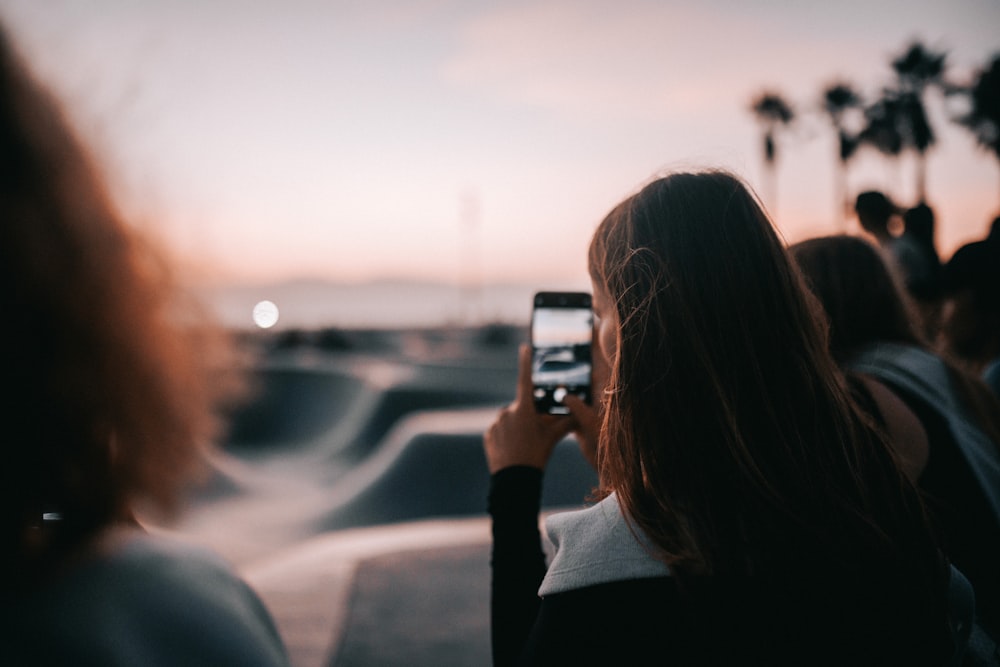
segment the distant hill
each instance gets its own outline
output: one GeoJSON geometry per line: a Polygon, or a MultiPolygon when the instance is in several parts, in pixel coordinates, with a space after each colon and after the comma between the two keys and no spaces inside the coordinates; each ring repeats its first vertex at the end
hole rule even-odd
{"type": "Polygon", "coordinates": [[[549,285],[489,285],[474,290],[438,283],[397,280],[386,280],[352,284],[315,280],[297,280],[270,284],[200,287],[194,291],[212,310],[224,325],[235,328],[253,328],[252,312],[256,303],[269,299],[279,307],[279,319],[275,329],[332,327],[347,328],[373,327],[378,328],[426,327],[456,324],[471,325],[495,322],[522,325],[529,321],[533,292],[543,289],[573,289],[567,286],[549,285]]]}

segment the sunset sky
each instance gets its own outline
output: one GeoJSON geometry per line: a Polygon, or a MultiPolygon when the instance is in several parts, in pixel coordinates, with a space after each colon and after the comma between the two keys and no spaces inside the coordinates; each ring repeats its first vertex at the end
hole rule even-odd
{"type": "MultiPolygon", "coordinates": [[[[158,237],[202,279],[261,281],[311,276],[353,281],[392,277],[446,281],[537,282],[585,279],[585,248],[594,227],[614,204],[661,170],[705,166],[734,169],[756,188],[788,241],[837,230],[833,135],[816,110],[823,87],[843,78],[871,96],[892,80],[890,61],[916,38],[947,53],[951,75],[961,81],[1000,49],[1000,3],[996,0],[904,0],[827,2],[710,0],[683,3],[660,0],[327,0],[254,1],[250,0],[0,0],[0,13],[42,77],[56,89],[104,160],[124,208],[143,228],[158,237]],[[776,198],[770,196],[762,173],[759,129],[748,109],[751,98],[765,87],[777,90],[798,107],[801,120],[780,144],[776,198]]],[[[940,140],[929,159],[929,198],[938,215],[938,242],[943,255],[982,234],[1000,209],[1000,167],[966,132],[947,122],[941,97],[929,101],[940,140]]],[[[866,152],[851,167],[850,189],[883,188],[904,205],[914,204],[913,161],[890,162],[866,152]]]]}

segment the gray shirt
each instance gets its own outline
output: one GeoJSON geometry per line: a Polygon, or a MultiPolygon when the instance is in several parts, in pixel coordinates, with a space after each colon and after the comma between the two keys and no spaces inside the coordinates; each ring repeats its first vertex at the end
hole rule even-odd
{"type": "Polygon", "coordinates": [[[257,595],[219,557],[209,551],[170,539],[137,534],[107,554],[91,557],[38,590],[18,599],[0,601],[0,625],[7,637],[0,641],[0,664],[35,665],[142,665],[287,666],[286,653],[273,621],[257,595]]]}
{"type": "Polygon", "coordinates": [[[582,510],[551,515],[546,522],[546,532],[557,549],[539,590],[541,596],[577,589],[596,584],[669,575],[669,568],[654,557],[648,539],[640,534],[638,527],[629,528],[614,493],[598,503],[582,510]]]}

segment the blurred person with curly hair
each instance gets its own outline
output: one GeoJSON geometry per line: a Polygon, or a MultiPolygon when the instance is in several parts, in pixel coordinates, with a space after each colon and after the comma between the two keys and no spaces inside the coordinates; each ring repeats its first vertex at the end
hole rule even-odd
{"type": "Polygon", "coordinates": [[[5,636],[0,654],[18,664],[132,665],[193,664],[270,666],[288,664],[272,619],[255,593],[216,554],[172,539],[147,533],[135,518],[136,508],[168,516],[177,511],[185,485],[196,478],[204,463],[203,451],[219,433],[221,412],[236,385],[224,371],[225,339],[210,327],[198,325],[199,313],[181,299],[168,268],[154,249],[127,225],[111,199],[94,160],[52,94],[36,79],[16,51],[10,36],[0,27],[0,313],[0,353],[4,399],[0,404],[4,459],[0,471],[0,510],[5,568],[0,573],[0,624],[5,636]]]}

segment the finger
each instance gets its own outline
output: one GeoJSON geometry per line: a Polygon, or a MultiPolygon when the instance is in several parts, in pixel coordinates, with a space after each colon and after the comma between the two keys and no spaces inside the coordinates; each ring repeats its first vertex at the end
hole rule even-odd
{"type": "Polygon", "coordinates": [[[521,344],[519,348],[519,361],[518,366],[519,370],[515,401],[519,404],[525,401],[531,401],[533,388],[531,375],[532,361],[532,350],[530,345],[526,344],[521,344]]]}
{"type": "Polygon", "coordinates": [[[575,395],[569,394],[564,398],[563,403],[569,410],[571,415],[578,421],[592,419],[594,408],[575,395]]]}
{"type": "Polygon", "coordinates": [[[563,405],[569,410],[569,414],[578,425],[579,422],[582,415],[582,407],[581,409],[582,402],[575,396],[569,393],[563,400],[563,405]]]}
{"type": "Polygon", "coordinates": [[[554,444],[566,437],[577,428],[577,421],[571,416],[560,416],[545,420],[546,422],[543,426],[543,430],[548,441],[554,444]]]}

